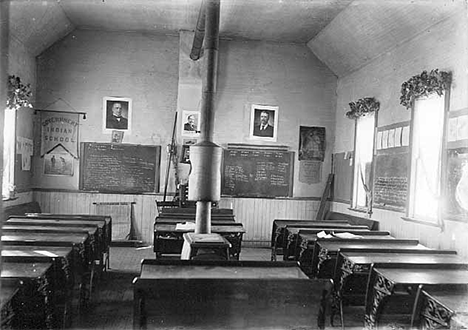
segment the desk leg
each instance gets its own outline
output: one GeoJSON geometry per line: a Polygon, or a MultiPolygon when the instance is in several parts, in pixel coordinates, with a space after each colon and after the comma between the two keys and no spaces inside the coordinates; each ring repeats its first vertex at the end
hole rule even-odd
{"type": "Polygon", "coordinates": [[[133,317],[133,329],[136,330],[142,329],[146,329],[146,314],[144,297],[141,292],[141,291],[137,289],[135,290],[134,291],[134,296],[133,317]]]}
{"type": "Polygon", "coordinates": [[[393,291],[395,284],[379,274],[377,274],[372,287],[372,292],[368,293],[369,296],[366,302],[365,329],[374,329],[377,321],[377,318],[381,302],[387,297],[391,295],[393,291]]]}

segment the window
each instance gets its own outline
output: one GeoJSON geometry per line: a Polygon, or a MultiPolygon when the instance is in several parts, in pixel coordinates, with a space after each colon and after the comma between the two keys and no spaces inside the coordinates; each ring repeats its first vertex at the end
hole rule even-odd
{"type": "Polygon", "coordinates": [[[2,195],[3,199],[8,199],[13,197],[12,193],[15,189],[14,182],[15,156],[16,114],[16,110],[7,108],[4,112],[5,115],[4,120],[4,128],[3,132],[4,136],[3,159],[3,174],[2,195]]]}
{"type": "Polygon", "coordinates": [[[356,119],[354,156],[353,183],[352,204],[352,208],[357,209],[365,209],[369,213],[371,206],[371,194],[372,168],[376,115],[374,111],[356,119]]]}
{"type": "Polygon", "coordinates": [[[422,98],[416,100],[413,107],[411,153],[411,167],[409,193],[409,200],[408,217],[415,219],[430,222],[436,224],[439,218],[439,214],[441,205],[441,174],[445,116],[445,97],[434,94],[428,97],[422,98]]]}

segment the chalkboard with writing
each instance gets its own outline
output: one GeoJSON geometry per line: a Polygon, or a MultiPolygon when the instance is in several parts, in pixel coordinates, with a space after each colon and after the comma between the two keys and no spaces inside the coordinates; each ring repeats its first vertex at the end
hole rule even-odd
{"type": "Polygon", "coordinates": [[[294,152],[278,150],[260,149],[224,149],[222,181],[222,194],[241,197],[292,197],[293,185],[294,152]]]}
{"type": "Polygon", "coordinates": [[[80,171],[80,189],[86,191],[112,192],[115,193],[135,193],[158,192],[159,188],[159,176],[161,146],[143,145],[121,144],[102,143],[86,142],[81,144],[80,171]]]}
{"type": "Polygon", "coordinates": [[[391,209],[404,210],[406,205],[407,196],[408,180],[409,157],[408,148],[406,147],[399,148],[395,148],[389,152],[385,151],[378,151],[375,161],[374,192],[374,205],[391,209]]]}

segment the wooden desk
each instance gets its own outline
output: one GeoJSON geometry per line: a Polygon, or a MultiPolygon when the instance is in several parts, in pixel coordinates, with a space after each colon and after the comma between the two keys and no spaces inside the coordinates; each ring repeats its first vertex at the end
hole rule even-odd
{"type": "Polygon", "coordinates": [[[19,285],[15,285],[7,286],[2,284],[0,292],[0,329],[14,329],[18,323],[15,306],[17,303],[19,292],[19,285]]]}
{"type": "Polygon", "coordinates": [[[428,248],[420,244],[418,240],[402,239],[388,239],[384,236],[378,237],[367,236],[367,238],[357,239],[317,239],[315,243],[314,251],[311,268],[312,275],[316,276],[319,278],[333,278],[333,274],[337,256],[340,249],[349,248],[363,249],[365,248],[388,249],[396,248],[409,250],[424,250],[428,248]]]}
{"type": "Polygon", "coordinates": [[[2,287],[7,286],[12,287],[18,284],[19,290],[19,301],[22,308],[16,309],[15,314],[17,315],[16,319],[18,322],[17,327],[25,329],[38,329],[43,328],[51,329],[57,327],[57,321],[58,317],[54,308],[54,293],[51,287],[52,275],[52,263],[4,263],[2,266],[1,275],[2,287]]]}
{"type": "MultiPolygon", "coordinates": [[[[176,224],[161,224],[155,223],[154,228],[154,250],[157,259],[163,254],[181,254],[183,243],[183,233],[192,232],[195,230],[176,230],[176,224]]],[[[238,260],[240,255],[242,238],[245,231],[241,224],[234,226],[230,225],[228,226],[221,226],[215,225],[211,226],[211,232],[219,234],[228,240],[232,246],[230,250],[231,257],[238,260]]]]}
{"type": "MultiPolygon", "coordinates": [[[[312,275],[312,261],[314,254],[315,243],[318,238],[317,233],[313,230],[308,229],[306,230],[300,230],[298,235],[296,251],[297,259],[300,263],[301,267],[308,275],[312,275]]],[[[354,235],[364,236],[368,239],[394,239],[389,232],[385,231],[368,231],[354,230],[349,232],[354,235]]],[[[328,230],[328,228],[325,232],[330,235],[345,233],[349,231],[343,229],[333,230],[328,230]]]]}
{"type": "Polygon", "coordinates": [[[79,274],[81,274],[81,283],[83,287],[83,292],[87,292],[87,296],[80,298],[80,301],[87,302],[90,297],[94,274],[94,257],[91,252],[89,241],[89,235],[86,233],[46,233],[24,232],[17,233],[10,233],[2,234],[1,238],[2,242],[2,247],[9,246],[27,246],[31,247],[46,246],[71,247],[73,250],[73,260],[79,274]]]}
{"type": "MultiPolygon", "coordinates": [[[[191,222],[195,222],[195,218],[173,217],[167,217],[161,216],[163,217],[156,217],[155,222],[155,223],[166,224],[180,223],[191,222]]],[[[234,219],[215,219],[211,218],[211,224],[214,225],[239,225],[240,223],[236,223],[234,219]]]]}
{"type": "Polygon", "coordinates": [[[441,289],[447,287],[455,290],[458,288],[465,290],[468,284],[468,267],[465,265],[444,265],[440,266],[432,265],[386,264],[376,264],[372,266],[367,288],[365,314],[365,322],[366,328],[371,329],[387,322],[384,318],[389,313],[393,314],[390,318],[393,322],[398,321],[409,326],[416,293],[419,285],[441,289]],[[398,319],[394,316],[396,312],[400,316],[398,319]]]}
{"type": "Polygon", "coordinates": [[[415,304],[411,321],[411,329],[468,329],[468,290],[455,290],[448,288],[444,289],[426,288],[422,285],[419,285],[415,300],[415,304]]]}
{"type": "MultiPolygon", "coordinates": [[[[180,213],[185,214],[196,214],[196,208],[194,207],[172,207],[170,208],[165,208],[159,213],[162,214],[180,213]]],[[[212,208],[211,210],[211,214],[228,214],[232,215],[233,213],[233,209],[227,208],[212,208]]],[[[157,202],[158,205],[162,202],[157,202]]]]}
{"type": "Polygon", "coordinates": [[[109,258],[111,238],[111,217],[99,217],[103,219],[94,219],[95,217],[89,219],[84,216],[76,217],[78,216],[71,216],[67,219],[65,215],[60,215],[57,219],[49,215],[43,215],[41,216],[37,215],[33,216],[11,217],[5,222],[9,225],[38,225],[52,227],[83,228],[82,227],[96,226],[98,231],[97,233],[98,241],[98,252],[100,256],[99,262],[104,271],[109,265],[109,258]],[[80,219],[81,218],[85,218],[87,219],[80,219]]]}
{"type": "Polygon", "coordinates": [[[56,312],[58,327],[65,327],[71,324],[71,312],[73,296],[74,280],[78,275],[73,268],[72,248],[68,247],[55,247],[42,250],[35,249],[27,250],[12,250],[4,249],[1,253],[3,265],[7,263],[30,263],[34,264],[41,263],[52,263],[51,289],[54,294],[54,304],[56,312]]]}
{"type": "Polygon", "coordinates": [[[2,227],[2,233],[19,233],[23,232],[44,233],[55,233],[78,234],[87,233],[89,236],[89,240],[90,252],[94,260],[101,260],[100,254],[102,253],[102,243],[98,234],[98,228],[94,226],[73,227],[53,226],[43,226],[39,224],[35,224],[31,225],[27,224],[11,224],[7,221],[2,227]]]}
{"type": "Polygon", "coordinates": [[[300,226],[304,226],[309,224],[314,225],[324,225],[325,228],[328,225],[345,225],[349,223],[345,220],[304,220],[282,219],[274,219],[272,226],[271,243],[272,253],[271,260],[275,261],[277,255],[281,255],[283,252],[284,238],[285,236],[284,231],[287,225],[292,226],[296,225],[300,226]]]}
{"type": "Polygon", "coordinates": [[[141,274],[134,281],[134,329],[145,328],[149,318],[149,313],[152,312],[151,324],[165,328],[220,329],[305,329],[316,328],[319,300],[328,282],[309,280],[295,263],[281,262],[229,261],[160,260],[143,260],[141,274]]]}
{"type": "MultiPolygon", "coordinates": [[[[337,259],[334,273],[335,297],[332,319],[334,313],[341,312],[344,305],[365,306],[365,297],[370,269],[373,263],[386,264],[408,264],[431,265],[458,264],[466,264],[467,262],[457,255],[456,251],[446,250],[402,250],[397,247],[390,249],[340,249],[337,259]]],[[[343,313],[341,317],[343,323],[343,313]]]]}
{"type": "Polygon", "coordinates": [[[376,232],[368,230],[365,226],[358,226],[334,227],[330,226],[322,227],[306,227],[286,226],[285,231],[285,237],[283,241],[285,243],[283,247],[283,260],[290,260],[292,257],[295,261],[299,259],[300,249],[298,248],[299,244],[299,233],[303,233],[316,234],[323,231],[329,234],[336,233],[344,233],[348,232],[357,235],[366,235],[366,233],[375,233],[374,236],[379,236],[388,235],[388,231],[384,234],[381,232],[376,231],[376,232]]]}

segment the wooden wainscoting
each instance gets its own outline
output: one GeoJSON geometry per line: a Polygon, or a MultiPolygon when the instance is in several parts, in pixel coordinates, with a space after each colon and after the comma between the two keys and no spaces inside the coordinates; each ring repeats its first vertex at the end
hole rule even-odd
{"type": "MultiPolygon", "coordinates": [[[[219,205],[224,208],[233,208],[237,222],[243,223],[246,233],[244,237],[244,242],[251,245],[268,246],[270,243],[272,223],[274,219],[282,218],[299,219],[314,219],[320,203],[319,199],[268,199],[246,198],[222,198],[219,205]]],[[[162,200],[162,195],[105,194],[81,192],[70,192],[38,190],[34,192],[34,200],[38,202],[43,212],[56,213],[76,213],[91,214],[95,213],[93,202],[134,202],[134,225],[136,230],[137,238],[148,244],[153,244],[153,226],[154,220],[158,213],[155,200],[162,200]]]]}

